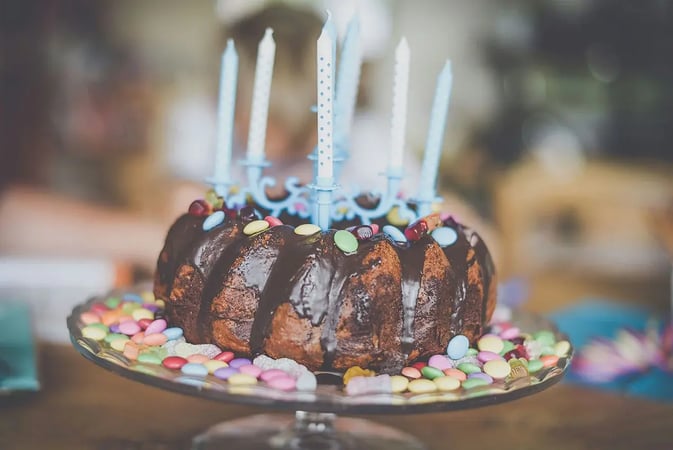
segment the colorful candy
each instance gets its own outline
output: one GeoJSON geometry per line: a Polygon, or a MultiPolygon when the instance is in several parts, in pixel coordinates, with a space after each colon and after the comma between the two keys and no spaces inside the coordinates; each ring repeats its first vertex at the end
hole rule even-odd
{"type": "Polygon", "coordinates": [[[346,254],[351,254],[356,252],[359,246],[357,238],[351,233],[347,231],[343,230],[338,230],[334,235],[333,239],[337,247],[341,250],[346,254]]]}
{"type": "Polygon", "coordinates": [[[299,235],[306,236],[312,235],[317,233],[321,231],[321,229],[319,226],[312,224],[301,224],[294,229],[294,232],[299,235]]]}
{"type": "Polygon", "coordinates": [[[469,347],[469,341],[466,336],[462,335],[455,335],[449,342],[447,348],[447,353],[448,357],[454,360],[457,360],[464,357],[469,347]]]}
{"type": "Polygon", "coordinates": [[[477,345],[478,349],[482,351],[489,351],[498,354],[503,348],[504,344],[501,338],[495,335],[484,335],[478,340],[477,345]]]}
{"type": "Polygon", "coordinates": [[[273,227],[283,225],[283,222],[279,219],[277,217],[271,216],[267,216],[263,219],[270,225],[268,226],[273,227]]]}
{"type": "Polygon", "coordinates": [[[438,387],[433,381],[426,379],[416,379],[409,382],[408,389],[410,392],[418,394],[423,393],[429,393],[437,391],[438,387]]]}
{"type": "Polygon", "coordinates": [[[203,223],[202,228],[204,231],[208,231],[223,223],[225,218],[225,213],[218,210],[206,218],[203,223]]]}
{"type": "Polygon", "coordinates": [[[448,392],[453,391],[457,389],[461,386],[461,381],[457,379],[450,376],[441,376],[433,379],[433,381],[439,391],[444,392],[448,392]]]}
{"type": "Polygon", "coordinates": [[[245,225],[243,232],[244,234],[249,236],[257,234],[269,228],[270,228],[270,223],[266,220],[254,220],[245,225]]]}
{"type": "Polygon", "coordinates": [[[198,217],[203,217],[207,216],[212,213],[212,208],[210,204],[203,199],[199,199],[192,202],[189,207],[188,212],[191,215],[198,217]]]}
{"type": "Polygon", "coordinates": [[[448,227],[440,227],[431,232],[431,237],[442,247],[446,247],[452,245],[457,241],[458,235],[456,231],[452,228],[448,227]]]}
{"type": "Polygon", "coordinates": [[[372,227],[368,225],[363,225],[359,226],[353,227],[348,230],[360,241],[369,239],[375,234],[372,227]]]}
{"type": "Polygon", "coordinates": [[[399,229],[394,226],[390,225],[386,225],[382,228],[382,232],[392,240],[398,243],[406,243],[407,239],[404,233],[402,233],[399,229]]]}
{"type": "Polygon", "coordinates": [[[493,360],[485,363],[483,367],[483,371],[495,379],[504,379],[509,375],[511,371],[511,367],[507,361],[501,360],[493,360]]]}

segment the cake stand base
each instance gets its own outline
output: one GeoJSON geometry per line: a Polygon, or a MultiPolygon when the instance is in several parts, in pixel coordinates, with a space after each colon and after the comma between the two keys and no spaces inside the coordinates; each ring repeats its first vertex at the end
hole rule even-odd
{"type": "Polygon", "coordinates": [[[333,413],[313,413],[297,411],[293,420],[291,416],[266,414],[256,415],[215,425],[193,440],[192,450],[221,450],[233,448],[244,450],[250,449],[327,450],[425,450],[424,446],[414,437],[395,429],[362,419],[346,418],[339,418],[333,413]]]}

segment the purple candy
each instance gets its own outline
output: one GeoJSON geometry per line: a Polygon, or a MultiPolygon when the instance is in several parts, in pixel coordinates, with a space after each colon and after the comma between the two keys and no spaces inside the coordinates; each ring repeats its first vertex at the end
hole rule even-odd
{"type": "Polygon", "coordinates": [[[473,373],[469,375],[468,374],[468,379],[473,378],[477,378],[482,379],[486,381],[490,384],[493,383],[493,378],[489,375],[485,373],[481,372],[476,372],[478,373],[473,373]]]}
{"type": "Polygon", "coordinates": [[[213,374],[216,377],[223,380],[226,380],[233,375],[239,373],[239,370],[235,368],[231,367],[223,367],[214,371],[213,374]]]}
{"type": "Polygon", "coordinates": [[[145,303],[141,306],[144,308],[152,312],[156,312],[159,308],[156,304],[151,304],[145,303]]]}
{"type": "Polygon", "coordinates": [[[111,333],[119,333],[119,325],[118,323],[114,323],[109,326],[109,329],[111,333]]]}
{"type": "Polygon", "coordinates": [[[246,358],[235,358],[229,362],[229,366],[237,369],[241,367],[241,366],[250,365],[252,364],[251,360],[250,360],[246,358]]]}

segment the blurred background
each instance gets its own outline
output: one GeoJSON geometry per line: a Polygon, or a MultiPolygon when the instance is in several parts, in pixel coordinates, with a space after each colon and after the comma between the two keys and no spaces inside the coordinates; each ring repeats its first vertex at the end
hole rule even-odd
{"type": "MultiPolygon", "coordinates": [[[[411,166],[422,158],[436,77],[447,57],[453,61],[454,85],[441,165],[440,189],[466,206],[489,238],[503,281],[514,277],[528,282],[531,309],[545,313],[592,296],[634,303],[658,313],[668,314],[671,260],[673,224],[673,3],[665,1],[614,2],[607,0],[405,1],[391,0],[275,2],[232,0],[9,1],[2,2],[0,19],[0,285],[4,296],[32,300],[39,317],[61,317],[90,294],[149,277],[168,225],[190,204],[194,184],[210,174],[221,54],[231,28],[262,7],[285,5],[313,12],[322,20],[326,8],[332,9],[341,37],[357,3],[363,32],[364,62],[355,131],[364,137],[352,146],[353,159],[387,145],[394,48],[403,34],[412,50],[407,145],[411,166]]],[[[38,330],[45,337],[64,338],[64,322],[59,320],[52,331],[38,330]]],[[[277,59],[289,50],[278,45],[277,59]]]]}

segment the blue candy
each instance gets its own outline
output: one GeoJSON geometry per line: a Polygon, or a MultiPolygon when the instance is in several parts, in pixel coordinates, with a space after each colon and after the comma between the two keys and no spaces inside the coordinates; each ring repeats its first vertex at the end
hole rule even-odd
{"type": "Polygon", "coordinates": [[[392,240],[397,242],[406,243],[407,239],[404,234],[404,233],[394,226],[390,225],[385,225],[382,229],[383,233],[389,236],[392,240]]]}
{"type": "Polygon", "coordinates": [[[162,332],[167,338],[167,340],[174,340],[179,338],[183,336],[183,331],[181,328],[177,327],[169,327],[171,328],[167,328],[162,332]]]}
{"type": "Polygon", "coordinates": [[[187,363],[182,366],[181,370],[183,374],[187,375],[204,377],[208,374],[208,370],[203,364],[193,363],[187,363]]]}
{"type": "Polygon", "coordinates": [[[451,359],[456,360],[464,357],[469,347],[469,341],[466,336],[462,335],[455,335],[449,342],[447,348],[447,354],[451,359]]]}
{"type": "Polygon", "coordinates": [[[441,227],[436,229],[431,232],[431,237],[442,247],[453,245],[457,241],[458,235],[456,231],[452,228],[446,227],[441,227]]]}
{"type": "Polygon", "coordinates": [[[216,211],[205,219],[202,226],[204,231],[208,231],[215,227],[219,225],[224,221],[225,217],[225,213],[222,211],[216,211]]]}

